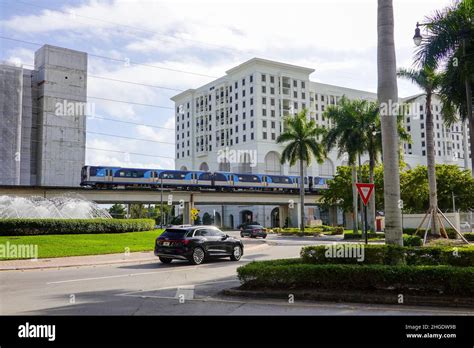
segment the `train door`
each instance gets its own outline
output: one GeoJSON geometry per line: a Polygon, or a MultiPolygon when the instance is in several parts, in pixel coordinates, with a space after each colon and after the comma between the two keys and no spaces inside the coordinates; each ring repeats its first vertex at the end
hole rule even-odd
{"type": "Polygon", "coordinates": [[[113,173],[112,169],[106,169],[106,182],[113,182],[113,173]]]}

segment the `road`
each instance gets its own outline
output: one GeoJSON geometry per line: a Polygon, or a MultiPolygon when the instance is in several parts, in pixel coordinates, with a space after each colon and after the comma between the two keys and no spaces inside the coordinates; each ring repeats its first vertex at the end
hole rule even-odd
{"type": "Polygon", "coordinates": [[[311,241],[296,241],[292,239],[283,239],[269,238],[269,244],[264,244],[253,250],[246,253],[240,262],[233,262],[226,260],[213,261],[197,266],[192,266],[185,262],[175,261],[169,265],[162,264],[158,261],[138,264],[122,264],[54,269],[0,272],[0,314],[5,315],[402,315],[428,315],[473,314],[471,309],[415,307],[395,305],[348,304],[324,302],[304,302],[297,299],[291,304],[283,300],[274,300],[250,299],[222,296],[219,292],[223,289],[239,286],[239,282],[236,276],[237,267],[253,260],[264,260],[280,258],[297,257],[302,244],[315,244],[311,241]]]}

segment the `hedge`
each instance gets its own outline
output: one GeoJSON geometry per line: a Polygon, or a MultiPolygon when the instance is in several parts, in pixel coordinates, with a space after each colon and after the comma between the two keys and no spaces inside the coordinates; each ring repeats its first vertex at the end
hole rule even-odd
{"type": "MultiPolygon", "coordinates": [[[[353,231],[345,231],[344,234],[344,238],[342,239],[348,240],[359,239],[363,239],[363,233],[360,231],[358,231],[362,233],[354,234],[353,231]]],[[[369,230],[368,236],[369,240],[371,238],[375,238],[380,239],[385,238],[385,234],[381,232],[370,232],[369,230]]]]}
{"type": "Polygon", "coordinates": [[[295,261],[276,260],[274,261],[254,261],[237,269],[238,276],[242,284],[242,288],[289,289],[310,289],[365,290],[417,291],[433,293],[433,292],[469,296],[474,296],[474,268],[466,268],[447,266],[403,266],[369,265],[362,266],[354,265],[328,264],[322,265],[299,263],[295,261]]]}
{"type": "Polygon", "coordinates": [[[470,241],[474,241],[474,233],[464,233],[463,235],[466,240],[470,241]]]}
{"type": "MultiPolygon", "coordinates": [[[[350,257],[346,258],[338,257],[326,257],[327,246],[323,245],[302,247],[300,254],[303,262],[311,264],[356,264],[363,265],[374,264],[389,265],[392,260],[405,260],[406,265],[447,265],[465,267],[474,267],[474,248],[470,247],[403,247],[388,245],[368,245],[358,244],[359,247],[363,248],[363,261],[358,261],[357,257],[350,257]]],[[[351,248],[358,247],[355,244],[337,244],[337,248],[351,248]]]]}
{"type": "Polygon", "coordinates": [[[155,220],[151,219],[0,219],[0,236],[42,235],[51,234],[84,234],[115,233],[136,232],[152,230],[155,228],[155,220]]]}
{"type": "Polygon", "coordinates": [[[406,246],[421,246],[423,245],[423,241],[422,238],[416,235],[411,235],[403,234],[403,245],[406,246]]]}

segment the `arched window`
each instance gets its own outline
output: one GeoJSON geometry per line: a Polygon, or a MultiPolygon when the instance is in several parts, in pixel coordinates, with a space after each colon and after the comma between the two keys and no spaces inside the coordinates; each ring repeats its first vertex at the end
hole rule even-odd
{"type": "Polygon", "coordinates": [[[209,171],[209,167],[207,163],[205,162],[201,163],[201,164],[199,168],[200,171],[209,171]]]}
{"type": "Polygon", "coordinates": [[[282,173],[282,167],[280,163],[280,157],[278,153],[273,151],[270,152],[269,151],[265,157],[265,170],[267,174],[277,175],[281,175],[282,173]]]}
{"type": "Polygon", "coordinates": [[[219,166],[218,171],[225,172],[230,172],[230,165],[229,161],[225,158],[224,157],[223,161],[219,162],[219,166]]]}

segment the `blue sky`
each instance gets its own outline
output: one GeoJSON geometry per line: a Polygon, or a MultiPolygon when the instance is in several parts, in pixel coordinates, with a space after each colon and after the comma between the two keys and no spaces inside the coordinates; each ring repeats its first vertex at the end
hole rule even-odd
{"type": "MultiPolygon", "coordinates": [[[[164,108],[131,105],[94,99],[96,119],[88,118],[88,131],[144,139],[138,140],[101,136],[89,133],[87,137],[87,164],[101,164],[146,167],[173,167],[174,145],[174,129],[173,104],[169,98],[181,90],[196,87],[224,74],[225,70],[255,56],[315,68],[311,80],[376,92],[376,0],[301,0],[297,1],[243,0],[236,1],[128,0],[106,1],[0,0],[0,36],[42,44],[50,44],[87,52],[96,55],[116,58],[118,61],[89,56],[89,74],[167,88],[157,88],[88,77],[88,96],[106,98],[160,106],[164,108]],[[99,118],[107,118],[130,122],[126,123],[107,121],[99,118]],[[139,62],[150,66],[127,64],[123,61],[139,62]],[[115,150],[120,152],[97,151],[93,149],[115,150]]],[[[414,48],[412,38],[416,22],[450,4],[450,0],[394,0],[397,61],[399,66],[410,67],[414,48]]],[[[14,62],[30,68],[37,45],[0,39],[0,60],[14,62]]],[[[417,89],[406,81],[399,81],[399,95],[405,96],[417,93],[417,89]]]]}

